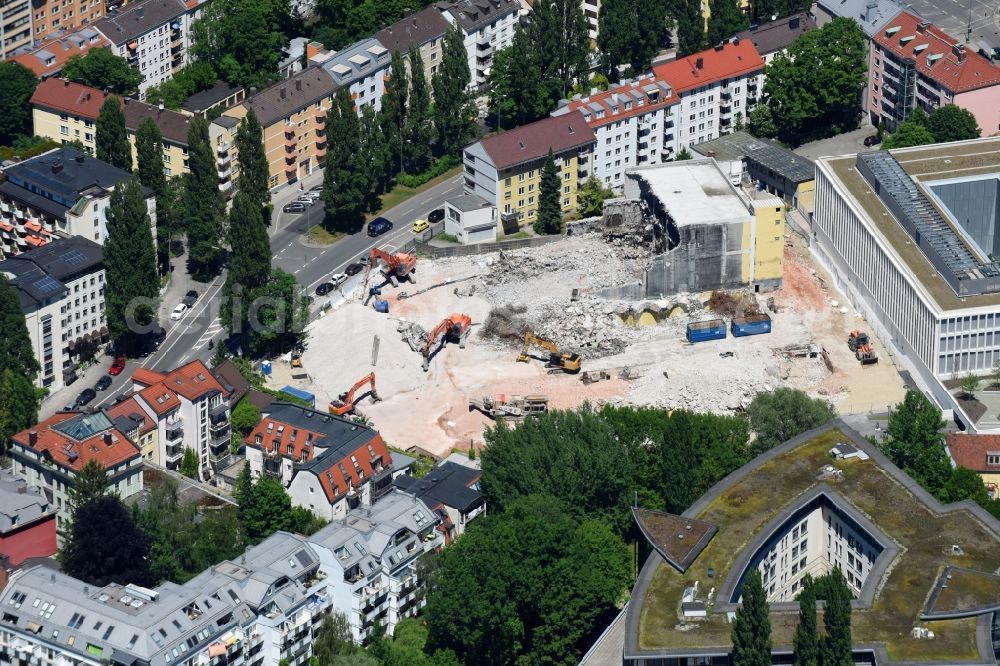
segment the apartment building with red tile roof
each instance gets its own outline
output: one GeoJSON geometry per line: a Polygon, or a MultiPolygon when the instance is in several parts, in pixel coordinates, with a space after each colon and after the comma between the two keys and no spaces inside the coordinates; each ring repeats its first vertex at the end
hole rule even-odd
{"type": "Polygon", "coordinates": [[[268,412],[246,438],[247,460],[254,479],[266,475],[278,478],[286,488],[294,504],[308,509],[328,520],[341,518],[352,508],[372,502],[390,489],[393,474],[391,453],[377,431],[344,418],[289,403],[278,402],[270,406],[268,412]]]}
{"type": "Polygon", "coordinates": [[[144,460],[160,465],[157,448],[157,420],[151,417],[140,404],[137,396],[130,396],[117,402],[106,410],[109,416],[119,430],[126,434],[139,449],[144,460]]]}
{"type": "Polygon", "coordinates": [[[952,433],[947,436],[946,446],[949,456],[956,465],[970,469],[978,473],[992,498],[998,497],[998,488],[1000,488],[1000,435],[986,435],[959,433],[952,433]]]}
{"type": "MultiPolygon", "coordinates": [[[[4,557],[8,558],[7,565],[18,567],[27,559],[52,557],[57,552],[56,508],[34,489],[28,487],[26,481],[0,469],[0,560],[4,557]]],[[[5,565],[0,561],[0,568],[5,565]]]]}
{"type": "Polygon", "coordinates": [[[54,34],[40,41],[37,36],[34,44],[20,49],[10,59],[30,69],[42,80],[58,75],[69,58],[75,55],[84,55],[92,48],[106,47],[109,42],[93,29],[88,27],[74,32],[54,34]]]}
{"type": "Polygon", "coordinates": [[[91,413],[61,412],[34,426],[18,433],[11,438],[11,455],[15,474],[25,479],[30,487],[37,489],[57,509],[60,528],[69,515],[68,492],[77,476],[90,461],[97,461],[107,472],[113,489],[124,499],[142,491],[142,459],[139,450],[126,434],[119,430],[106,412],[99,411],[91,413]]]}
{"type": "Polygon", "coordinates": [[[199,457],[199,478],[209,480],[230,462],[230,392],[219,382],[202,361],[196,360],[164,373],[138,368],[132,375],[132,396],[145,413],[156,422],[155,451],[152,459],[168,469],[179,469],[185,450],[192,449],[199,457]]]}
{"type": "Polygon", "coordinates": [[[929,22],[907,11],[902,11],[874,34],[869,67],[868,111],[875,126],[882,121],[891,132],[919,105],[929,112],[949,103],[971,111],[985,136],[1000,131],[1000,69],[988,60],[959,42],[929,22]]]}

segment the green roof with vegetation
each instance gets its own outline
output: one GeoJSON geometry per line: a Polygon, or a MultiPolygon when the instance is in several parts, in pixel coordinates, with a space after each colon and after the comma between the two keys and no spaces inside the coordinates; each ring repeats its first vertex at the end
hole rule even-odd
{"type": "MultiPolygon", "coordinates": [[[[772,519],[821,482],[828,484],[895,542],[900,550],[881,581],[868,581],[877,588],[871,607],[854,609],[852,626],[855,645],[884,646],[891,661],[983,661],[977,647],[975,617],[926,621],[919,619],[940,572],[947,566],[981,572],[994,572],[1000,567],[1000,536],[968,508],[932,506],[909,489],[878,461],[883,457],[874,450],[871,460],[834,460],[828,452],[837,443],[858,441],[833,427],[769,458],[750,463],[744,476],[726,485],[694,518],[719,526],[719,531],[683,575],[661,561],[640,602],[637,647],[641,650],[729,648],[731,627],[724,613],[710,610],[707,619],[682,621],[679,613],[683,591],[705,575],[707,566],[716,569],[716,581],[725,581],[740,554],[772,519]],[[926,626],[936,634],[932,640],[914,638],[910,632],[916,626],[926,626]],[[840,470],[839,480],[820,473],[827,464],[840,470]]],[[[771,612],[774,649],[790,648],[798,617],[797,612],[771,612]]],[[[999,600],[997,586],[963,586],[962,606],[986,606],[999,600]]],[[[951,603],[947,596],[938,601],[944,607],[951,603]]]]}

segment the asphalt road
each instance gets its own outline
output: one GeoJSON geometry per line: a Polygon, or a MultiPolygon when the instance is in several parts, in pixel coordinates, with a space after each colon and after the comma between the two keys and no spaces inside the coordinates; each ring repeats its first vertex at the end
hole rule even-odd
{"type": "Polygon", "coordinates": [[[1000,47],[1000,0],[908,0],[904,4],[961,42],[969,44],[973,50],[978,50],[978,42],[982,41],[992,47],[1000,47]],[[971,38],[966,39],[971,25],[971,38]]]}
{"type": "MultiPolygon", "coordinates": [[[[329,246],[307,245],[308,229],[322,220],[322,204],[313,205],[303,214],[287,214],[280,212],[284,204],[299,196],[299,191],[289,188],[275,194],[272,199],[277,212],[271,232],[272,264],[293,274],[312,296],[317,285],[376,247],[392,250],[408,241],[412,236],[411,227],[414,220],[427,216],[429,211],[442,206],[444,200],[462,193],[462,176],[458,175],[437,185],[382,214],[395,224],[392,231],[376,238],[369,238],[364,231],[349,236],[329,246]]],[[[158,352],[143,359],[130,360],[123,374],[113,378],[112,386],[87,407],[100,407],[112,403],[115,396],[125,388],[133,371],[138,367],[168,370],[196,358],[208,361],[214,351],[207,347],[210,340],[220,341],[224,335],[218,316],[221,290],[225,280],[224,275],[203,286],[200,297],[192,309],[178,322],[161,322],[168,332],[158,352]]],[[[43,403],[41,416],[45,418],[72,401],[83,388],[91,387],[100,375],[106,373],[111,360],[104,356],[100,363],[90,369],[72,386],[64,389],[43,403]]],[[[321,183],[322,174],[314,174],[304,182],[307,189],[321,183]]]]}

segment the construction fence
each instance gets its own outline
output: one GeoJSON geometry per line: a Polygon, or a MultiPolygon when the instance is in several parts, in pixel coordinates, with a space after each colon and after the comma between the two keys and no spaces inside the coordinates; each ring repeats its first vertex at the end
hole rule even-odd
{"type": "MultiPolygon", "coordinates": [[[[451,257],[468,256],[497,252],[503,250],[519,249],[544,245],[562,239],[561,234],[551,236],[537,236],[507,241],[490,242],[467,245],[441,246],[434,245],[421,241],[412,241],[413,249],[419,254],[435,259],[451,257]]],[[[408,242],[400,251],[410,251],[408,242]]]]}

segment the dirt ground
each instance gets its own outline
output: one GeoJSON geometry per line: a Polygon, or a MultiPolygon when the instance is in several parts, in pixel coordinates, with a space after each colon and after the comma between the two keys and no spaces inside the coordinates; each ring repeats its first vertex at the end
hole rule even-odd
{"type": "Polygon", "coordinates": [[[550,408],[574,408],[587,401],[594,405],[627,403],[730,413],[743,409],[757,392],[788,385],[828,399],[842,412],[881,411],[903,399],[902,383],[880,341],[874,340],[881,363],[863,369],[846,346],[847,332],[856,327],[872,332],[852,311],[841,312],[843,297],[828,288],[829,280],[815,266],[802,242],[791,238],[785,252],[785,284],[779,291],[761,296],[761,305],[772,295],[777,306],[771,334],[689,345],[683,335],[688,322],[714,316],[698,309],[711,294],[677,296],[667,301],[623,304],[587,298],[571,302],[567,285],[580,285],[587,252],[609,253],[596,234],[586,239],[576,237],[527,251],[521,265],[518,253],[507,253],[501,266],[515,277],[505,280],[490,256],[418,262],[417,283],[383,289],[390,302],[390,314],[378,314],[355,298],[311,324],[303,360],[309,380],[292,380],[286,364],[277,360],[270,382],[278,388],[288,383],[316,393],[319,410],[367,373],[375,371],[380,403],[364,398],[358,406],[391,445],[405,449],[415,445],[438,455],[483,444],[483,429],[493,421],[468,407],[468,400],[489,395],[547,394],[550,408]],[[514,340],[484,339],[478,331],[493,307],[503,304],[527,306],[526,321],[568,349],[582,352],[584,372],[604,370],[610,378],[587,385],[579,375],[549,374],[542,362],[516,363],[519,346],[514,340]],[[450,343],[433,356],[427,373],[422,370],[420,354],[411,350],[396,330],[401,321],[414,321],[429,330],[444,317],[459,312],[470,315],[474,325],[465,349],[450,343]],[[551,274],[551,291],[535,276],[526,281],[517,267],[533,267],[561,254],[574,256],[573,272],[551,274]],[[821,355],[813,358],[784,354],[783,348],[810,346],[825,349],[834,371],[829,371],[821,355]],[[560,333],[574,343],[591,335],[608,342],[598,349],[576,348],[558,338],[560,333]],[[457,278],[471,279],[419,293],[425,287],[457,278]],[[375,336],[379,351],[372,365],[375,336]],[[400,300],[401,291],[413,295],[400,300]]]}

